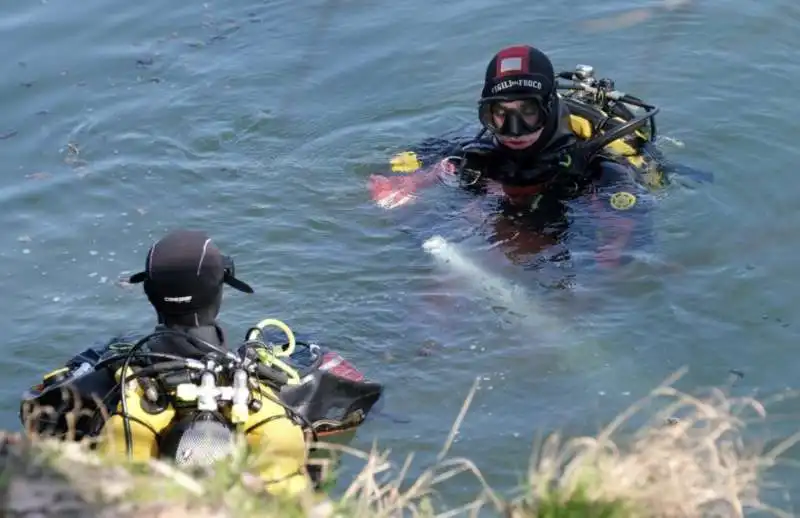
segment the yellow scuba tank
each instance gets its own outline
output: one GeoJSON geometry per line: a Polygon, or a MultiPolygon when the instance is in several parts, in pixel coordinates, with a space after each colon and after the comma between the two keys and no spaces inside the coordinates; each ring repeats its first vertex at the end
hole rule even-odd
{"type": "MultiPolygon", "coordinates": [[[[285,407],[279,403],[279,398],[274,389],[257,381],[251,389],[253,408],[241,425],[251,451],[257,452],[261,467],[259,474],[265,485],[265,490],[273,494],[296,495],[310,489],[312,485],[306,469],[308,457],[308,447],[304,430],[289,414],[285,407]]],[[[262,362],[285,373],[289,384],[300,384],[298,371],[279,359],[291,355],[296,346],[296,339],[291,329],[282,321],[275,319],[264,319],[248,332],[247,339],[254,341],[261,337],[264,328],[270,326],[279,328],[287,336],[287,344],[285,348],[273,349],[269,352],[261,347],[257,351],[262,362]]]]}
{"type": "MultiPolygon", "coordinates": [[[[284,380],[274,385],[267,382],[270,374],[251,375],[247,370],[247,364],[234,362],[223,356],[206,360],[190,368],[202,371],[200,381],[180,382],[167,394],[152,394],[147,377],[136,378],[121,386],[125,396],[125,409],[120,401],[115,411],[99,431],[98,451],[124,458],[129,456],[136,461],[179,455],[181,439],[186,431],[179,426],[187,417],[183,409],[196,408],[199,412],[215,414],[227,421],[226,426],[244,436],[251,458],[267,492],[276,496],[294,496],[314,489],[313,482],[307,471],[308,449],[306,430],[279,398],[278,388],[284,380]],[[224,381],[231,384],[217,385],[217,381],[224,381]],[[171,440],[173,431],[178,440],[171,440]]],[[[255,335],[268,325],[280,327],[288,337],[288,346],[277,351],[265,345],[257,349],[258,357],[256,365],[265,372],[279,371],[287,384],[294,385],[300,383],[298,370],[280,359],[291,354],[296,344],[293,332],[282,322],[266,318],[255,327],[255,335]]],[[[138,369],[130,366],[125,377],[120,367],[114,374],[117,383],[138,369]]],[[[251,331],[247,340],[257,340],[251,331]]],[[[205,457],[201,452],[197,459],[205,457]]]]}
{"type": "Polygon", "coordinates": [[[252,396],[258,410],[250,413],[242,428],[251,451],[256,455],[260,469],[260,476],[264,483],[266,492],[290,496],[298,494],[311,489],[311,481],[306,472],[306,467],[308,451],[305,434],[301,426],[290,417],[284,407],[275,402],[279,398],[272,389],[259,383],[258,390],[252,390],[252,396]]]}
{"type": "MultiPolygon", "coordinates": [[[[145,392],[139,380],[135,379],[130,381],[121,389],[125,391],[125,400],[130,433],[130,437],[126,438],[125,414],[121,400],[118,404],[116,411],[104,424],[100,431],[101,440],[97,450],[109,455],[127,457],[128,451],[128,439],[131,443],[131,460],[142,461],[159,457],[158,436],[172,421],[175,416],[175,410],[169,402],[162,408],[150,402],[145,396],[145,392]]],[[[122,378],[122,367],[115,372],[115,379],[119,383],[122,378]]]]}

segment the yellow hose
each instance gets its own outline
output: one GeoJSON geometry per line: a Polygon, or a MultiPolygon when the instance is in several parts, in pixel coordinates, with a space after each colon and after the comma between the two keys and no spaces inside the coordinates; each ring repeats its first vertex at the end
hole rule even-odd
{"type": "Polygon", "coordinates": [[[288,342],[286,346],[281,348],[273,348],[270,355],[265,349],[259,348],[258,353],[261,360],[265,363],[278,368],[286,373],[289,378],[289,384],[299,384],[299,375],[296,369],[292,368],[284,362],[278,359],[278,357],[287,357],[294,353],[296,345],[296,339],[294,333],[287,324],[280,320],[272,318],[267,318],[257,323],[245,339],[252,340],[263,339],[263,330],[268,327],[276,327],[284,333],[288,342]]]}

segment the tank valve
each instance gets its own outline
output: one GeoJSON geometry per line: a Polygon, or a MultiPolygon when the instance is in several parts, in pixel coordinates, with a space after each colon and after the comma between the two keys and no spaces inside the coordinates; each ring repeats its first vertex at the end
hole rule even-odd
{"type": "Polygon", "coordinates": [[[592,66],[588,65],[578,64],[575,69],[575,75],[582,80],[585,80],[594,77],[594,70],[592,66]]]}

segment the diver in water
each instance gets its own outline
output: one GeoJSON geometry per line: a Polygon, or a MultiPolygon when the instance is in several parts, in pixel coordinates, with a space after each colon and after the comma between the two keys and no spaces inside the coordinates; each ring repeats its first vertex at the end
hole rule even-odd
{"type": "MultiPolygon", "coordinates": [[[[395,156],[392,164],[414,163],[403,172],[424,171],[436,173],[389,177],[374,175],[370,178],[370,189],[374,200],[384,207],[400,205],[412,199],[419,188],[443,177],[456,178],[461,186],[477,194],[490,195],[498,200],[501,217],[497,218],[495,238],[501,240],[514,237],[516,253],[535,253],[558,242],[569,226],[567,202],[583,197],[592,213],[597,243],[596,261],[601,266],[614,266],[634,244],[633,235],[649,235],[649,222],[645,188],[632,174],[630,165],[601,149],[583,146],[595,132],[612,118],[598,110],[565,100],[557,92],[556,75],[550,59],[542,51],[526,45],[505,48],[493,56],[486,69],[484,84],[478,105],[478,117],[483,129],[477,137],[458,140],[436,138],[423,141],[416,149],[395,156]]],[[[648,142],[635,142],[633,135],[621,135],[633,146],[648,142]]]]}
{"type": "MultiPolygon", "coordinates": [[[[160,378],[139,378],[144,395],[133,398],[118,380],[125,365],[113,358],[131,352],[133,338],[112,339],[112,344],[126,345],[125,350],[113,345],[99,350],[89,349],[43,379],[23,396],[20,418],[28,431],[76,440],[94,437],[105,437],[95,446],[101,451],[116,456],[128,455],[135,460],[145,460],[153,456],[167,456],[180,464],[207,465],[227,453],[231,427],[216,410],[211,412],[169,394],[164,376],[173,376],[172,387],[191,382],[185,367],[180,371],[159,371],[157,365],[195,360],[201,367],[212,354],[226,353],[230,348],[223,330],[217,322],[225,284],[245,293],[254,293],[250,286],[235,277],[233,260],[223,255],[205,232],[177,229],[159,240],[149,249],[145,270],[132,276],[129,283],[141,283],[158,319],[153,336],[142,343],[141,354],[158,354],[175,360],[147,360],[160,378]],[[121,395],[123,390],[127,393],[127,403],[121,395]],[[75,408],[82,410],[75,419],[75,408]]],[[[259,390],[261,395],[273,390],[265,399],[249,395],[258,400],[244,423],[248,441],[253,447],[262,439],[269,441],[271,461],[263,473],[266,490],[284,494],[301,492],[312,485],[306,468],[307,452],[305,432],[287,406],[278,400],[277,391],[264,385],[259,390]]],[[[207,390],[205,377],[197,390],[207,390]]]]}
{"type": "Polygon", "coordinates": [[[141,285],[156,314],[157,322],[153,334],[117,337],[99,347],[91,347],[73,357],[23,394],[19,417],[27,432],[70,440],[101,438],[94,447],[109,455],[147,461],[153,457],[166,458],[182,465],[207,466],[232,452],[234,431],[242,432],[251,450],[263,454],[266,461],[260,472],[267,493],[295,495],[319,484],[319,468],[307,462],[315,438],[351,431],[358,427],[381,396],[383,385],[370,380],[336,352],[316,342],[298,340],[286,324],[276,319],[265,319],[249,330],[241,343],[230,343],[218,322],[225,284],[245,293],[254,293],[249,285],[235,277],[234,259],[223,255],[204,231],[175,230],[156,242],[148,251],[144,271],[131,276],[128,282],[141,285]],[[285,333],[286,341],[265,337],[264,328],[275,325],[285,333]]]}

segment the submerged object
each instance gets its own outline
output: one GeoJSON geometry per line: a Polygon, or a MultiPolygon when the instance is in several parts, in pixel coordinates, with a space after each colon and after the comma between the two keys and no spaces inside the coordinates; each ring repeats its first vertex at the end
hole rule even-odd
{"type": "Polygon", "coordinates": [[[540,342],[553,346],[569,342],[567,325],[540,304],[521,286],[515,284],[506,279],[483,268],[458,246],[438,234],[429,238],[423,243],[422,248],[439,262],[464,279],[475,290],[483,295],[495,304],[522,316],[522,320],[532,331],[540,342]]]}

